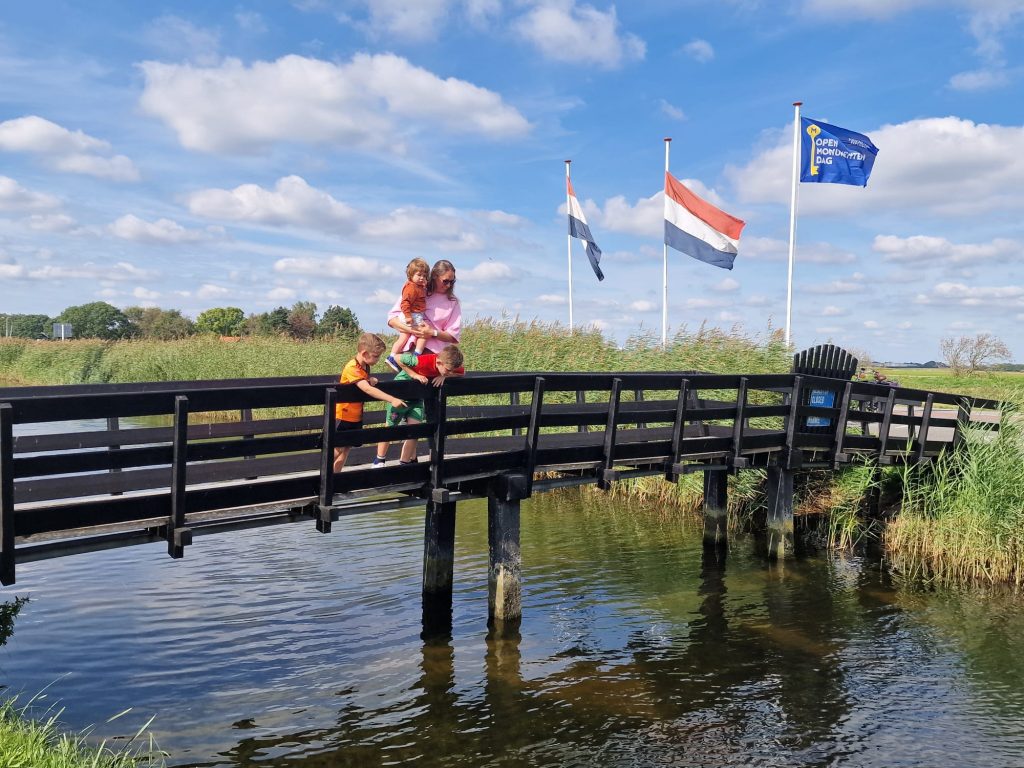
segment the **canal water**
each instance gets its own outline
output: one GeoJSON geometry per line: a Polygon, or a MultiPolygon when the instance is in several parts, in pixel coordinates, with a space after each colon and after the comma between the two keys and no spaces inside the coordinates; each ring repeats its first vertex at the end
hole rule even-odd
{"type": "Polygon", "coordinates": [[[484,502],[460,502],[457,516],[455,586],[450,620],[424,630],[421,598],[422,511],[406,510],[343,519],[328,536],[316,533],[312,522],[198,538],[180,562],[167,559],[163,545],[141,546],[22,565],[6,594],[30,597],[0,658],[0,679],[24,701],[45,689],[42,705],[62,708],[61,721],[74,730],[92,726],[96,738],[124,737],[155,715],[150,729],[174,766],[446,766],[1024,766],[1024,605],[1012,595],[974,591],[946,592],[896,583],[876,560],[821,555],[771,567],[754,554],[751,541],[734,540],[724,562],[703,556],[698,528],[685,516],[574,491],[539,496],[524,503],[522,521],[524,616],[517,632],[487,632],[487,510],[484,502]],[[105,720],[130,707],[131,712],[109,724],[105,720]]]}

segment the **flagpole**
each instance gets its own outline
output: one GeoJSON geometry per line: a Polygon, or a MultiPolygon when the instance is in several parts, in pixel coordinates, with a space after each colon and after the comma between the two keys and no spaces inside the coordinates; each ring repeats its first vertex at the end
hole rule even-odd
{"type": "MultiPolygon", "coordinates": [[[[571,238],[571,233],[567,231],[567,250],[568,272],[568,292],[569,314],[569,331],[572,332],[573,326],[572,280],[572,259],[571,255],[572,249],[571,238]]],[[[567,180],[566,191],[567,210],[571,216],[570,199],[568,190],[570,179],[570,168],[571,160],[565,160],[566,180],[567,180]]]]}
{"type": "MultiPolygon", "coordinates": [[[[663,349],[667,348],[668,306],[668,246],[665,242],[663,245],[663,282],[662,343],[663,349]]],[[[664,139],[665,153],[665,173],[669,173],[669,159],[671,138],[667,137],[664,139]]]]}
{"type": "Polygon", "coordinates": [[[791,342],[793,269],[794,270],[796,225],[800,158],[800,109],[802,102],[793,102],[794,110],[793,159],[791,199],[790,230],[788,262],[786,319],[785,330],[785,342],[788,348],[791,342]]]}

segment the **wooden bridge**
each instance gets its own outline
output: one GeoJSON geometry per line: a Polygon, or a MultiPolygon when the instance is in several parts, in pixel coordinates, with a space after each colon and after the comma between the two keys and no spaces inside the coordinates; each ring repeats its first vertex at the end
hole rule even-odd
{"type": "Polygon", "coordinates": [[[424,595],[451,593],[456,502],[484,496],[489,500],[490,615],[504,620],[520,616],[519,502],[533,493],[592,482],[603,488],[624,478],[659,475],[672,482],[689,472],[704,472],[705,544],[725,543],[726,474],[759,467],[768,470],[768,556],[778,558],[793,550],[793,473],[807,468],[832,468],[864,457],[880,464],[929,461],[959,443],[971,423],[991,424],[995,402],[856,381],[817,374],[835,373],[836,365],[817,367],[798,357],[795,374],[743,376],[700,373],[481,373],[447,381],[440,390],[413,382],[383,381],[381,388],[404,399],[425,398],[428,420],[420,425],[385,426],[382,411],[369,409],[361,431],[336,433],[331,424],[336,401],[367,399],[354,385],[338,385],[335,376],[0,389],[0,582],[14,584],[16,564],[74,553],[163,540],[171,557],[180,558],[197,535],[304,520],[322,534],[347,515],[425,505],[424,595]],[[419,438],[419,463],[370,468],[377,441],[419,438]],[[331,470],[335,447],[354,445],[344,472],[331,470]],[[282,417],[280,411],[313,414],[282,417]]]}

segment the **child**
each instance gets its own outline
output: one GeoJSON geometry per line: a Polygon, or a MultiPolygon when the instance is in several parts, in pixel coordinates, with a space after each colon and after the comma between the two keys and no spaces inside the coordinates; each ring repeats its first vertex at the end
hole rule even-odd
{"type": "MultiPolygon", "coordinates": [[[[391,408],[406,408],[405,402],[382,391],[376,387],[377,379],[369,375],[370,369],[378,360],[386,348],[386,344],[379,336],[369,333],[363,333],[358,339],[356,355],[345,365],[339,380],[341,384],[356,384],[360,390],[374,398],[388,403],[391,408]]],[[[363,402],[338,402],[335,409],[336,429],[338,433],[362,428],[363,402]]],[[[333,470],[340,473],[346,461],[351,447],[335,448],[333,470]]]]}
{"type": "MultiPolygon", "coordinates": [[[[394,380],[415,380],[422,384],[431,381],[435,387],[440,387],[446,378],[464,375],[463,354],[457,345],[449,345],[437,354],[422,354],[418,356],[411,353],[402,354],[396,359],[402,369],[394,380]]],[[[387,406],[385,425],[394,426],[406,422],[411,424],[420,423],[425,420],[424,400],[417,400],[401,406],[387,406]]],[[[399,463],[404,464],[415,463],[415,440],[410,439],[403,442],[399,463]]],[[[380,442],[377,447],[377,452],[372,467],[382,467],[385,463],[389,446],[389,442],[380,442]]]]}
{"type": "MultiPolygon", "coordinates": [[[[424,313],[426,308],[426,289],[431,269],[425,260],[415,257],[406,267],[407,281],[403,287],[400,308],[406,324],[411,328],[416,329],[425,325],[424,313]]],[[[397,373],[401,371],[396,359],[409,341],[410,333],[401,332],[391,350],[391,354],[386,359],[385,363],[397,373]]],[[[426,341],[426,337],[417,337],[415,348],[415,355],[422,354],[426,341]]]]}

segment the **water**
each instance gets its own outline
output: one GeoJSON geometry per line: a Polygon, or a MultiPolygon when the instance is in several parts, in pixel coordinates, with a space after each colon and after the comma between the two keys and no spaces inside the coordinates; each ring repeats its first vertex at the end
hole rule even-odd
{"type": "Polygon", "coordinates": [[[96,737],[124,737],[155,714],[152,731],[174,765],[203,766],[631,766],[1024,766],[1024,611],[1014,596],[926,591],[895,585],[876,561],[814,557],[771,568],[737,539],[724,566],[702,559],[699,532],[682,518],[568,492],[523,502],[524,618],[517,634],[487,634],[486,509],[482,502],[459,503],[451,636],[421,640],[422,512],[407,510],[343,519],[329,535],[316,534],[312,522],[199,538],[180,562],[167,559],[163,545],[142,546],[21,565],[12,594],[30,596],[0,657],[0,679],[26,698],[48,686],[46,704],[59,698],[64,723],[76,730],[94,723],[96,737]],[[133,711],[111,724],[104,721],[129,706],[133,711]]]}

